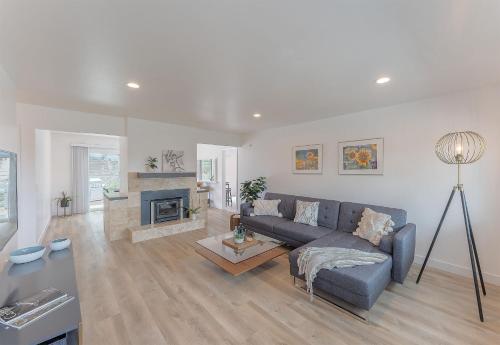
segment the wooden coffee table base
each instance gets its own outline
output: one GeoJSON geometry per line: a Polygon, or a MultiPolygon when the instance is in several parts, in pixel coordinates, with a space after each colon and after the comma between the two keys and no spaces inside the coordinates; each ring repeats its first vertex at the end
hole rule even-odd
{"type": "Polygon", "coordinates": [[[223,269],[234,276],[237,276],[243,273],[253,269],[273,259],[286,253],[288,253],[288,249],[286,247],[280,246],[235,264],[204,247],[200,245],[195,243],[195,251],[199,254],[223,269]]]}

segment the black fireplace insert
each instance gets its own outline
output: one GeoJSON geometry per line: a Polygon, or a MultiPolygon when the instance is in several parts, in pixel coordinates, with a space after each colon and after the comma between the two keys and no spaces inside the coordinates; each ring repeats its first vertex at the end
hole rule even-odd
{"type": "Polygon", "coordinates": [[[153,224],[168,221],[182,219],[184,214],[183,209],[183,198],[169,198],[167,199],[163,199],[155,200],[151,201],[151,223],[153,224]]]}

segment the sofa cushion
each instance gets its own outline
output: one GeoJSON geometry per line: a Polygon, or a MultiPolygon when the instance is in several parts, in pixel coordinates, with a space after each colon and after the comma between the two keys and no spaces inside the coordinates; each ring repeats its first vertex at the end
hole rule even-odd
{"type": "Polygon", "coordinates": [[[383,252],[369,242],[347,233],[337,231],[333,231],[332,233],[321,238],[308,243],[302,247],[297,248],[289,253],[290,268],[291,274],[298,277],[298,269],[297,260],[299,253],[302,248],[311,246],[320,247],[336,247],[357,249],[368,252],[375,252],[387,255],[388,259],[382,263],[346,268],[336,268],[332,270],[327,270],[323,269],[319,271],[316,279],[347,290],[359,295],[368,295],[380,293],[391,280],[392,257],[386,253],[383,252]]]}
{"type": "Polygon", "coordinates": [[[333,232],[333,230],[325,227],[319,226],[314,226],[298,223],[292,221],[288,221],[279,223],[274,226],[273,233],[278,234],[284,237],[288,238],[293,239],[299,242],[306,243],[315,240],[333,232]]]}
{"type": "Polygon", "coordinates": [[[318,226],[317,221],[318,215],[319,201],[313,202],[309,202],[300,200],[296,200],[296,212],[293,222],[298,223],[314,226],[318,226]]]}
{"type": "Polygon", "coordinates": [[[296,197],[292,195],[283,194],[275,193],[266,193],[264,197],[265,200],[281,200],[278,206],[278,211],[282,214],[284,218],[290,219],[294,219],[295,215],[295,207],[296,197]]]}
{"type": "Polygon", "coordinates": [[[380,244],[380,241],[383,236],[393,232],[393,227],[394,223],[391,219],[391,216],[383,213],[376,212],[367,207],[363,210],[362,216],[357,228],[353,233],[354,235],[367,240],[373,244],[377,246],[380,244]]]}
{"type": "Polygon", "coordinates": [[[255,200],[253,203],[253,210],[255,215],[262,215],[275,216],[282,217],[278,210],[278,206],[281,200],[277,199],[278,200],[255,200]]]}
{"type": "Polygon", "coordinates": [[[281,203],[278,207],[279,212],[283,213],[283,217],[293,220],[296,212],[295,208],[296,200],[308,201],[309,202],[319,201],[318,218],[317,222],[319,226],[326,227],[334,230],[337,229],[338,220],[339,216],[340,202],[335,200],[330,200],[306,197],[283,194],[275,193],[266,193],[264,198],[268,200],[273,200],[280,199],[281,203]]]}
{"type": "Polygon", "coordinates": [[[243,216],[240,221],[242,224],[251,226],[252,228],[262,229],[267,232],[272,233],[274,225],[284,222],[288,222],[288,220],[279,217],[271,216],[243,216]]]}
{"type": "Polygon", "coordinates": [[[342,202],[340,206],[340,211],[338,223],[338,228],[339,230],[351,233],[355,231],[361,218],[363,212],[365,208],[369,208],[377,212],[383,213],[391,216],[391,219],[395,224],[393,228],[396,231],[403,227],[406,223],[406,211],[399,209],[365,204],[346,202],[342,202]]]}

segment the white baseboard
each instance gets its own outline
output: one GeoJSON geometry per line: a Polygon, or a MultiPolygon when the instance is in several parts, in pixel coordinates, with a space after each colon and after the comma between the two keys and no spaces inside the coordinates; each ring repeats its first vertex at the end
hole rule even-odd
{"type": "MultiPolygon", "coordinates": [[[[456,274],[467,277],[472,278],[472,270],[470,267],[466,267],[453,264],[443,261],[435,259],[430,258],[427,264],[430,267],[436,268],[444,271],[456,274]]],[[[483,273],[483,278],[485,282],[490,283],[496,285],[500,285],[500,275],[497,275],[485,272],[483,268],[482,275],[483,273]]],[[[426,256],[415,255],[415,263],[422,264],[426,256]]]]}

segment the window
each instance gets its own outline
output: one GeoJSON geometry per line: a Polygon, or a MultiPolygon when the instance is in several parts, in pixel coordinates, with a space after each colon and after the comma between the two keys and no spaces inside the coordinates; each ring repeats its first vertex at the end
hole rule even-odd
{"type": "Polygon", "coordinates": [[[119,154],[111,150],[93,149],[89,153],[89,176],[90,202],[103,200],[103,188],[110,190],[119,190],[120,182],[120,163],[119,154]]]}
{"type": "Polygon", "coordinates": [[[198,180],[207,182],[210,181],[215,181],[216,179],[216,172],[217,160],[215,159],[210,159],[208,160],[199,160],[198,163],[198,180]]]}
{"type": "Polygon", "coordinates": [[[0,156],[0,222],[6,222],[9,217],[8,211],[9,207],[9,181],[10,161],[9,157],[5,155],[6,156],[0,156]]]}

